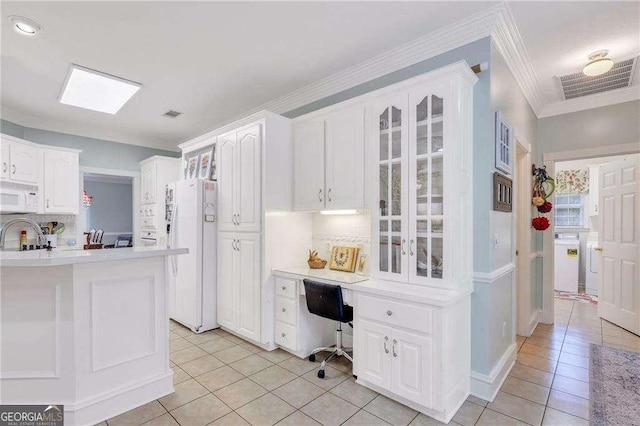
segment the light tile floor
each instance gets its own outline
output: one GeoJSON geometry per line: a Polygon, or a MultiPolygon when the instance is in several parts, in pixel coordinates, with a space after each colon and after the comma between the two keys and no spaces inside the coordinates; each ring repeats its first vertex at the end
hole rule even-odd
{"type": "MultiPolygon", "coordinates": [[[[296,358],[281,350],[266,352],[222,330],[216,330],[196,335],[172,321],[170,334],[171,364],[174,373],[175,393],[108,420],[100,426],[141,425],[305,425],[439,425],[436,421],[357,384],[352,377],[350,364],[341,357],[329,364],[324,381],[316,377],[319,364],[296,358]]],[[[595,305],[556,299],[556,321],[554,325],[540,324],[530,338],[517,337],[518,351],[517,362],[494,401],[490,403],[471,396],[463,405],[450,424],[459,425],[587,425],[589,416],[588,347],[591,342],[640,352],[640,338],[598,318],[595,305]]]]}

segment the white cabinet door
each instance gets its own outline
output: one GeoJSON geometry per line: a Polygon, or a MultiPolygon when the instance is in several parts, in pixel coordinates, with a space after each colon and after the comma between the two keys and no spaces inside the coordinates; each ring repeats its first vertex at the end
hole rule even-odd
{"type": "Polygon", "coordinates": [[[0,151],[0,179],[10,179],[10,162],[9,153],[10,149],[9,147],[9,143],[3,140],[0,144],[1,153],[0,151]]]}
{"type": "Polygon", "coordinates": [[[37,183],[39,180],[39,172],[41,168],[40,155],[40,150],[35,147],[18,143],[11,142],[9,146],[10,170],[10,179],[13,180],[32,183],[37,183]]]}
{"type": "Polygon", "coordinates": [[[235,187],[236,205],[236,212],[237,231],[248,232],[259,232],[261,228],[261,142],[260,125],[256,125],[237,133],[236,153],[237,159],[237,186],[235,187]]]}
{"type": "Polygon", "coordinates": [[[79,193],[79,169],[78,154],[69,152],[50,150],[43,151],[44,162],[44,180],[43,184],[44,190],[44,213],[61,213],[78,214],[80,194],[79,193]]]}
{"type": "Polygon", "coordinates": [[[357,364],[358,377],[372,384],[387,389],[391,389],[391,346],[392,332],[391,328],[367,321],[363,320],[359,320],[357,333],[359,334],[359,340],[358,357],[354,360],[357,364]]]}
{"type": "Polygon", "coordinates": [[[255,233],[236,233],[236,245],[237,249],[236,254],[238,260],[236,273],[237,281],[234,285],[237,293],[238,318],[236,331],[242,335],[253,340],[260,341],[261,307],[260,262],[260,234],[255,233]]]}
{"type": "Polygon", "coordinates": [[[148,162],[141,165],[141,202],[144,204],[150,203],[154,203],[156,198],[156,180],[157,164],[154,162],[148,162]]]}
{"type": "Polygon", "coordinates": [[[218,149],[219,154],[218,175],[218,231],[235,231],[236,227],[235,222],[235,211],[236,205],[234,195],[237,183],[235,178],[236,172],[235,156],[236,144],[236,134],[232,133],[218,137],[219,148],[218,149]]]}
{"type": "Polygon", "coordinates": [[[431,379],[433,375],[432,369],[433,355],[432,341],[429,337],[394,329],[391,347],[393,360],[392,365],[392,379],[391,390],[394,394],[428,407],[432,407],[432,384],[431,379]]]}
{"type": "Polygon", "coordinates": [[[362,208],[364,204],[364,109],[360,108],[354,110],[342,112],[326,119],[326,149],[325,184],[326,190],[325,205],[327,209],[355,209],[362,208]]]}
{"type": "Polygon", "coordinates": [[[302,123],[293,128],[294,168],[294,210],[300,211],[319,210],[324,209],[325,203],[324,180],[325,176],[324,127],[324,121],[314,121],[306,123],[302,123]]]}
{"type": "Polygon", "coordinates": [[[220,325],[231,329],[235,329],[236,323],[234,320],[234,288],[236,264],[236,241],[235,234],[229,233],[220,233],[218,239],[218,264],[217,287],[217,320],[220,325]]]}

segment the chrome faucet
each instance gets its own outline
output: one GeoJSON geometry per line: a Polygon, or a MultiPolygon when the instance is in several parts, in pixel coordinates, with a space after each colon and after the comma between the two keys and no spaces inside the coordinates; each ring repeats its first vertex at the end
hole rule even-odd
{"type": "Polygon", "coordinates": [[[29,219],[25,218],[19,218],[8,221],[0,228],[0,250],[5,250],[5,242],[7,231],[11,226],[17,223],[24,223],[29,225],[36,231],[37,235],[37,243],[42,246],[46,245],[46,238],[43,233],[39,225],[35,222],[29,219]]]}

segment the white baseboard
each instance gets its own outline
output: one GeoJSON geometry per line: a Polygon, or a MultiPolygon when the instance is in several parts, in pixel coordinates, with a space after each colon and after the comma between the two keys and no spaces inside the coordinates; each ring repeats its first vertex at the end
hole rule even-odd
{"type": "Polygon", "coordinates": [[[479,398],[489,401],[493,401],[513,366],[516,360],[517,346],[514,342],[505,352],[489,375],[471,371],[471,384],[470,393],[479,398]]]}
{"type": "Polygon", "coordinates": [[[86,399],[75,404],[64,404],[65,424],[72,425],[85,425],[96,424],[174,392],[173,383],[173,372],[169,371],[153,378],[86,399]]]}
{"type": "Polygon", "coordinates": [[[541,313],[541,317],[540,322],[548,324],[553,324],[555,320],[553,311],[542,311],[541,313]]]}
{"type": "Polygon", "coordinates": [[[529,331],[529,336],[526,337],[528,337],[532,335],[535,329],[539,322],[542,315],[542,311],[538,309],[533,312],[530,319],[528,327],[529,331]]]}

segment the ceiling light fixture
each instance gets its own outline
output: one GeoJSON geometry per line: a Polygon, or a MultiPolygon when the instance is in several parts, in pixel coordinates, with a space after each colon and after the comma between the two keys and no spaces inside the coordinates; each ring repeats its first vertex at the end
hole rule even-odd
{"type": "Polygon", "coordinates": [[[58,102],[65,104],[100,112],[111,114],[116,114],[141,87],[141,84],[73,64],[72,64],[61,94],[58,102]]]}
{"type": "Polygon", "coordinates": [[[15,15],[7,17],[17,32],[23,35],[34,36],[43,31],[43,27],[41,25],[34,21],[24,17],[15,15]]]}
{"type": "Polygon", "coordinates": [[[588,56],[590,61],[583,69],[583,73],[587,76],[593,77],[601,75],[609,71],[613,67],[614,63],[612,59],[605,57],[609,54],[608,50],[601,50],[593,53],[588,56]]]}

